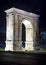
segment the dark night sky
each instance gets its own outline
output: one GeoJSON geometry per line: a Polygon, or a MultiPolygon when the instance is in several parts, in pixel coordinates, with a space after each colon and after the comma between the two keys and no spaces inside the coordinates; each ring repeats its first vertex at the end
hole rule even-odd
{"type": "MultiPolygon", "coordinates": [[[[3,0],[0,0],[0,33],[7,33],[6,32],[6,18],[5,20],[6,15],[4,11],[4,10],[8,9],[12,7],[15,7],[20,9],[25,10],[29,12],[32,12],[37,14],[40,15],[39,22],[39,27],[40,31],[46,31],[46,1],[44,0],[5,0],[7,1],[3,0]]],[[[0,35],[1,38],[1,34],[0,35]]]]}

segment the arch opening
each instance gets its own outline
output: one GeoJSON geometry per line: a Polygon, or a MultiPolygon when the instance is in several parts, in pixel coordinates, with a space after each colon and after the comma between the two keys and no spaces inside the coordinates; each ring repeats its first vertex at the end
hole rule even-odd
{"type": "Polygon", "coordinates": [[[33,39],[33,26],[31,22],[27,20],[24,20],[22,23],[22,38],[23,44],[22,42],[22,47],[26,47],[26,44],[28,44],[32,43],[33,39]]]}
{"type": "Polygon", "coordinates": [[[22,41],[22,47],[25,47],[26,35],[26,29],[24,24],[22,22],[22,39],[23,43],[22,41]]]}

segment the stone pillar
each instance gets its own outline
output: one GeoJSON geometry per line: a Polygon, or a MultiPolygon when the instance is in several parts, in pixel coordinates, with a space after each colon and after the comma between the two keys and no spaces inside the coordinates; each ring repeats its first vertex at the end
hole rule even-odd
{"type": "Polygon", "coordinates": [[[39,31],[38,27],[39,29],[38,24],[39,26],[38,22],[38,18],[36,17],[37,18],[33,18],[34,24],[32,25],[34,25],[33,29],[34,29],[33,35],[34,45],[33,43],[34,47],[34,50],[39,49],[39,31]]]}
{"type": "Polygon", "coordinates": [[[6,18],[6,25],[7,23],[6,28],[6,44],[5,51],[9,50],[12,51],[13,51],[13,47],[14,39],[14,15],[10,14],[6,14],[8,15],[6,18]]]}
{"type": "Polygon", "coordinates": [[[29,50],[34,50],[33,43],[34,43],[33,40],[33,28],[27,28],[26,33],[26,37],[25,46],[25,50],[31,51],[29,50]]]}
{"type": "Polygon", "coordinates": [[[19,45],[21,52],[22,50],[22,26],[20,24],[20,28],[19,31],[20,29],[19,38],[19,45]]]}
{"type": "Polygon", "coordinates": [[[15,16],[15,41],[18,41],[18,18],[16,13],[15,16]]]}
{"type": "Polygon", "coordinates": [[[19,36],[18,27],[18,16],[19,15],[15,14],[15,43],[14,50],[18,50],[19,48],[19,41],[18,34],[19,36]]]}

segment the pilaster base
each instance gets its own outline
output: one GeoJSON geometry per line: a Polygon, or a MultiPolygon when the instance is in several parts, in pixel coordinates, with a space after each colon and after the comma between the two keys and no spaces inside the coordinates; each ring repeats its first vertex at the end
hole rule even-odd
{"type": "Polygon", "coordinates": [[[29,51],[33,51],[34,49],[33,43],[35,42],[25,42],[25,50],[29,51]]]}
{"type": "Polygon", "coordinates": [[[5,51],[13,51],[13,41],[8,41],[10,40],[4,42],[6,43],[5,51]]]}
{"type": "Polygon", "coordinates": [[[14,50],[17,51],[22,51],[22,41],[15,41],[15,43],[14,50]]]}

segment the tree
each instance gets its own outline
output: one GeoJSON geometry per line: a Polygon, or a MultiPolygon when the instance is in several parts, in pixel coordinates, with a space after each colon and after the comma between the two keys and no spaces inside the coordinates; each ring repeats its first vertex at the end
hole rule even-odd
{"type": "Polygon", "coordinates": [[[41,32],[40,36],[41,38],[41,44],[46,44],[46,32],[41,32]]]}

